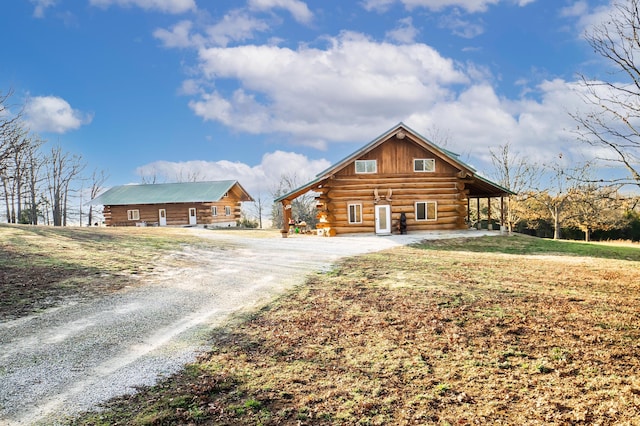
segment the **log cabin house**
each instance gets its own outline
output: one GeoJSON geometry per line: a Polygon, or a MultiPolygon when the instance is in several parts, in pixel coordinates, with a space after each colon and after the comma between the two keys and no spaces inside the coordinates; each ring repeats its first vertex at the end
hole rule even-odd
{"type": "Polygon", "coordinates": [[[237,181],[227,180],[225,181],[177,183],[155,184],[127,185],[113,187],[90,202],[93,205],[102,205],[106,226],[190,226],[205,225],[215,227],[234,227],[241,218],[241,203],[254,200],[237,181]]]}
{"type": "Polygon", "coordinates": [[[500,210],[504,217],[504,197],[514,193],[478,175],[474,169],[460,160],[458,155],[435,145],[405,125],[400,123],[359,150],[317,175],[316,179],[276,199],[283,207],[284,233],[288,231],[292,200],[310,191],[317,193],[317,235],[331,236],[348,233],[374,233],[385,236],[400,231],[400,224],[406,224],[406,231],[468,229],[470,222],[471,200],[475,198],[480,218],[480,198],[492,199],[500,198],[500,210]]]}

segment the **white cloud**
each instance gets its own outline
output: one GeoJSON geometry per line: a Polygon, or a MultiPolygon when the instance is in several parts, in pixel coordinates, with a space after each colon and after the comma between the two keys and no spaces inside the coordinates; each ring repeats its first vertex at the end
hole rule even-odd
{"type": "Polygon", "coordinates": [[[585,15],[588,11],[588,3],[584,0],[580,0],[570,5],[560,9],[560,16],[569,17],[573,17],[585,15]]]}
{"type": "Polygon", "coordinates": [[[338,37],[329,39],[327,49],[303,47],[294,50],[282,47],[249,45],[237,47],[201,49],[199,53],[201,70],[204,77],[214,83],[218,79],[235,79],[240,87],[227,94],[220,90],[204,94],[190,103],[191,108],[205,120],[218,121],[232,128],[253,133],[290,133],[298,143],[323,147],[323,140],[346,141],[361,140],[360,126],[374,124],[374,129],[384,123],[400,121],[415,111],[423,109],[440,99],[450,97],[451,93],[447,86],[468,83],[468,77],[450,60],[442,57],[432,48],[423,44],[395,45],[388,43],[377,43],[359,34],[343,33],[338,37]]]}
{"type": "Polygon", "coordinates": [[[452,33],[458,36],[469,39],[476,37],[484,32],[484,26],[480,24],[471,22],[469,19],[463,18],[462,14],[458,10],[454,10],[451,14],[445,15],[440,18],[439,25],[452,31],[452,33]]]}
{"type": "Polygon", "coordinates": [[[296,171],[296,176],[300,184],[304,184],[318,173],[331,165],[326,159],[312,160],[303,155],[291,152],[276,151],[263,155],[261,163],[254,166],[239,162],[221,161],[191,161],[181,162],[159,161],[141,166],[135,171],[139,176],[149,178],[155,177],[157,182],[171,182],[193,180],[204,181],[227,180],[238,180],[245,189],[255,198],[259,196],[264,198],[269,197],[271,191],[276,188],[283,174],[291,174],[292,169],[296,171]]]}
{"type": "Polygon", "coordinates": [[[302,23],[310,23],[313,18],[313,14],[304,2],[297,0],[249,0],[248,3],[249,7],[254,10],[269,10],[275,8],[279,8],[284,9],[291,13],[295,20],[302,23]]]}
{"type": "Polygon", "coordinates": [[[106,8],[112,5],[123,7],[138,7],[145,10],[154,10],[171,14],[179,14],[191,11],[195,11],[197,8],[195,0],[90,0],[90,5],[106,8]]]}
{"type": "Polygon", "coordinates": [[[206,32],[209,40],[213,45],[220,46],[227,46],[230,42],[245,41],[253,38],[256,32],[263,32],[269,30],[269,26],[263,21],[248,15],[245,11],[235,10],[225,15],[222,20],[214,25],[207,27],[206,32]]]}
{"type": "Polygon", "coordinates": [[[268,31],[269,27],[267,23],[249,15],[244,11],[240,10],[234,10],[225,15],[220,21],[212,25],[207,26],[203,28],[204,35],[195,31],[193,22],[187,20],[181,21],[174,25],[169,30],[160,28],[154,31],[153,35],[162,42],[165,47],[172,48],[187,48],[191,47],[200,48],[211,46],[221,46],[225,47],[230,43],[244,41],[254,38],[256,32],[261,32],[268,31]]]}
{"type": "Polygon", "coordinates": [[[406,18],[402,19],[398,22],[398,26],[397,28],[386,33],[386,37],[397,42],[406,44],[413,43],[419,32],[413,25],[411,16],[406,18]]]}
{"type": "Polygon", "coordinates": [[[55,5],[56,4],[56,0],[31,0],[31,3],[35,5],[34,9],[33,16],[37,18],[44,18],[46,9],[55,5]]]}
{"type": "Polygon", "coordinates": [[[463,92],[454,100],[441,102],[407,120],[408,124],[418,129],[437,127],[450,129],[451,143],[447,148],[482,161],[486,170],[491,163],[489,149],[509,142],[518,151],[531,161],[543,164],[562,152],[580,155],[588,148],[577,142],[573,131],[577,125],[569,114],[584,111],[590,107],[583,102],[579,87],[574,83],[558,80],[545,81],[530,90],[531,97],[512,100],[499,97],[491,86],[485,84],[473,85],[463,92]]]}
{"type": "Polygon", "coordinates": [[[198,46],[199,44],[196,40],[192,39],[191,31],[193,26],[192,22],[187,20],[183,20],[172,26],[170,30],[163,29],[159,28],[154,31],[153,35],[162,42],[165,47],[172,48],[184,48],[198,46]]]}
{"type": "Polygon", "coordinates": [[[587,6],[581,2],[578,2],[572,6],[574,7],[562,9],[562,16],[579,18],[578,21],[578,29],[581,34],[589,30],[594,27],[610,21],[612,14],[615,15],[616,10],[611,3],[606,5],[599,6],[591,10],[587,6]]]}
{"type": "Polygon", "coordinates": [[[24,111],[26,119],[25,120],[31,131],[42,132],[65,133],[71,130],[77,129],[82,125],[90,123],[93,119],[92,115],[83,113],[77,110],[72,109],[69,103],[61,98],[53,96],[32,97],[26,103],[24,111]]]}
{"type": "MultiPolygon", "coordinates": [[[[361,3],[366,10],[372,10],[385,11],[393,4],[398,2],[404,5],[407,9],[411,10],[417,8],[426,8],[435,11],[440,11],[446,8],[453,7],[461,8],[470,13],[485,12],[489,6],[497,4],[505,0],[365,0],[361,3]]],[[[520,0],[517,5],[523,6],[534,0],[520,0]]]]}

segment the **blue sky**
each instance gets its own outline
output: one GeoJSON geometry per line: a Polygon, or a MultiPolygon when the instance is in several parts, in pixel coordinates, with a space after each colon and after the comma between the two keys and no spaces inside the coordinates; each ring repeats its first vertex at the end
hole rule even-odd
{"type": "Polygon", "coordinates": [[[4,47],[0,64],[0,92],[14,91],[12,102],[25,105],[25,118],[30,128],[43,138],[83,157],[90,169],[103,169],[110,175],[108,186],[141,181],[141,174],[154,174],[159,182],[180,179],[239,179],[250,192],[268,192],[282,173],[296,173],[302,182],[402,121],[436,143],[461,154],[463,159],[483,171],[490,172],[489,150],[509,142],[517,153],[544,164],[564,152],[563,159],[594,155],[569,131],[576,126],[568,114],[584,108],[576,84],[578,74],[596,78],[607,76],[608,64],[593,53],[582,37],[585,29],[605,17],[611,7],[608,0],[335,0],[312,1],[290,0],[13,0],[3,3],[0,22],[4,47]]]}

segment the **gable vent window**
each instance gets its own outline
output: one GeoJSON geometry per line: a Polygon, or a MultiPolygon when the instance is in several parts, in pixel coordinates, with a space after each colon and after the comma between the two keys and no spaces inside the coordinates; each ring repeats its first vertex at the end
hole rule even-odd
{"type": "Polygon", "coordinates": [[[435,159],[414,159],[414,171],[417,172],[434,172],[435,170],[435,159]]]}
{"type": "Polygon", "coordinates": [[[377,160],[356,160],[355,163],[355,172],[359,174],[364,173],[376,173],[377,171],[377,160]]]}

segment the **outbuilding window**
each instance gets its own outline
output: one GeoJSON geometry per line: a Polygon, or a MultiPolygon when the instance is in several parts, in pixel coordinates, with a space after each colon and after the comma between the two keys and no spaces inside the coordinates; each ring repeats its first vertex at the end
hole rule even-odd
{"type": "Polygon", "coordinates": [[[437,220],[437,203],[434,201],[423,201],[415,203],[415,221],[428,221],[437,220]]]}
{"type": "Polygon", "coordinates": [[[230,216],[231,214],[231,207],[229,206],[225,206],[225,214],[226,216],[230,216]]]}
{"type": "Polygon", "coordinates": [[[357,224],[362,223],[362,204],[348,204],[348,220],[350,224],[357,224]]]}
{"type": "Polygon", "coordinates": [[[128,220],[140,220],[140,217],[139,210],[135,209],[137,210],[127,210],[127,214],[128,220]]]}
{"type": "Polygon", "coordinates": [[[218,214],[218,210],[217,206],[212,206],[211,211],[212,209],[212,216],[217,216],[218,214]]]}
{"type": "Polygon", "coordinates": [[[435,170],[435,159],[414,159],[414,171],[417,172],[434,172],[435,170]]]}
{"type": "Polygon", "coordinates": [[[355,163],[355,171],[357,174],[370,173],[376,173],[377,171],[377,160],[356,160],[355,163]]]}

